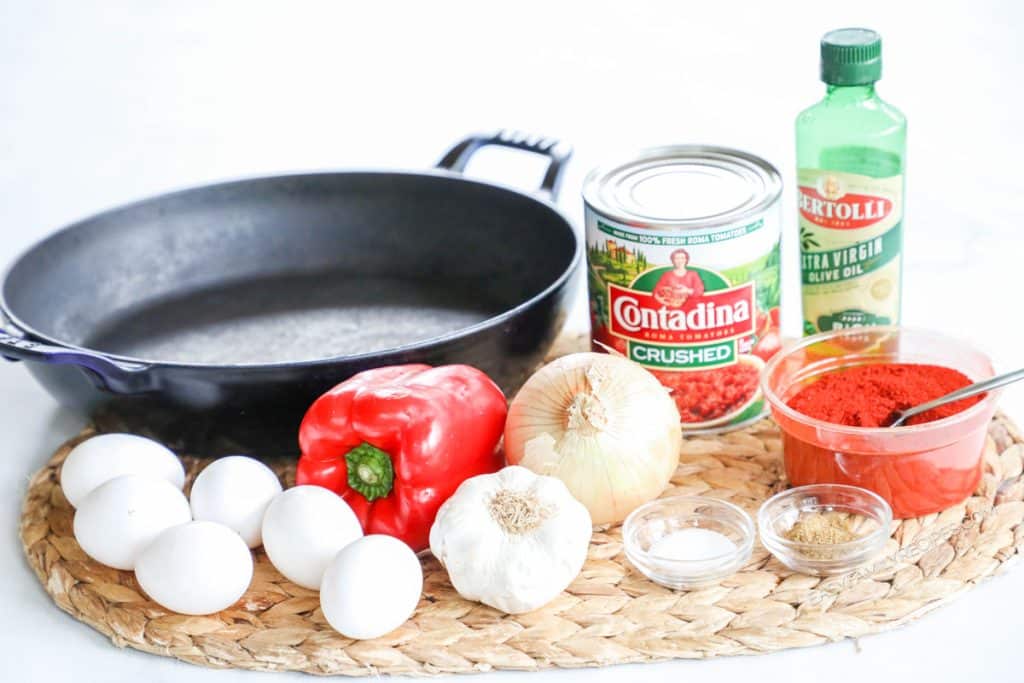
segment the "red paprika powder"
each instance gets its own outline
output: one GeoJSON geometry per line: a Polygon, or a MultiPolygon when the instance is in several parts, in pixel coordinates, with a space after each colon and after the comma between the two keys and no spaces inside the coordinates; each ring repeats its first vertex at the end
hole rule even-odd
{"type": "MultiPolygon", "coordinates": [[[[874,449],[884,443],[884,436],[842,437],[842,442],[826,446],[816,438],[799,438],[793,433],[794,423],[782,418],[786,475],[794,485],[817,483],[839,483],[860,486],[876,492],[889,502],[897,518],[913,517],[938,511],[963,500],[977,485],[981,476],[981,452],[984,428],[962,440],[935,447],[904,452],[874,449]]],[[[957,370],[942,366],[906,363],[876,363],[849,367],[823,374],[801,388],[785,402],[789,407],[810,418],[838,425],[869,428],[886,427],[900,411],[939,397],[970,383],[970,378],[957,370]]],[[[907,424],[927,423],[959,413],[982,400],[984,395],[955,402],[917,416],[907,424]]],[[[891,429],[894,438],[905,428],[891,429]]]]}
{"type": "MultiPolygon", "coordinates": [[[[968,377],[955,369],[934,365],[903,363],[877,363],[852,367],[823,375],[803,388],[786,402],[790,407],[810,417],[835,424],[862,427],[883,427],[892,422],[901,411],[940,397],[971,383],[968,377]]],[[[941,406],[908,420],[907,425],[924,423],[948,417],[964,410],[982,400],[984,394],[941,406]]]]}
{"type": "Polygon", "coordinates": [[[880,426],[889,423],[893,412],[939,397],[974,380],[985,380],[995,375],[990,359],[972,347],[934,332],[892,327],[863,327],[837,331],[792,344],[767,363],[761,383],[781,432],[785,472],[790,485],[843,483],[869,489],[890,502],[895,518],[915,517],[941,511],[968,498],[982,480],[987,434],[998,396],[993,392],[952,405],[918,418],[913,425],[895,428],[880,426]],[[933,365],[914,361],[927,358],[933,365]]]}

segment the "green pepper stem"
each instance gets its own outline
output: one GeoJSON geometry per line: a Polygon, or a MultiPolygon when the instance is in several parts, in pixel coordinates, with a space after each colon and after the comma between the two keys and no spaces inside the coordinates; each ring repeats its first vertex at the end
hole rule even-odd
{"type": "Polygon", "coordinates": [[[361,494],[369,501],[387,496],[392,490],[394,478],[394,472],[391,457],[388,453],[364,441],[345,455],[347,467],[348,483],[351,488],[361,494]]]}

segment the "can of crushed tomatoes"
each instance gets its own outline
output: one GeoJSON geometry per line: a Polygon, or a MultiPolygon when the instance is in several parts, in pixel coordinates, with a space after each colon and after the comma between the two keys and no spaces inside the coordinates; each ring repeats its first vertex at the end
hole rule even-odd
{"type": "Polygon", "coordinates": [[[596,348],[611,348],[649,369],[672,393],[680,412],[683,428],[689,431],[720,431],[739,427],[761,418],[767,410],[757,380],[766,360],[779,350],[781,176],[771,164],[753,155],[725,148],[688,145],[653,148],[590,172],[584,184],[584,195],[592,335],[596,348]]]}

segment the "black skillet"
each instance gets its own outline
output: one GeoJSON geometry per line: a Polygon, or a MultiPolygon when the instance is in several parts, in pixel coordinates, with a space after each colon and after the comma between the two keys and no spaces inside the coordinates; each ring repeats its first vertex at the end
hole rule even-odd
{"type": "Polygon", "coordinates": [[[151,434],[175,446],[208,455],[245,451],[261,455],[294,452],[297,426],[307,406],[322,392],[364,368],[400,363],[468,363],[485,370],[508,392],[516,390],[548,349],[566,316],[571,278],[582,250],[570,221],[552,204],[569,151],[554,140],[504,132],[465,139],[449,151],[434,170],[415,172],[335,172],[266,177],[210,185],[157,196],[79,221],[33,246],[11,266],[0,289],[0,309],[8,321],[0,332],[0,355],[28,362],[31,373],[59,402],[112,428],[151,434]],[[547,156],[551,161],[537,196],[460,175],[470,157],[486,144],[512,147],[547,156]]]}

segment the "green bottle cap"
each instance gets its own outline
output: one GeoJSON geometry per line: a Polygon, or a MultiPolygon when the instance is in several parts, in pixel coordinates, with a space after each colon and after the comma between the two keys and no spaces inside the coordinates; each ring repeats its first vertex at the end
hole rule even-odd
{"type": "Polygon", "coordinates": [[[844,28],[828,32],[821,40],[821,80],[831,85],[848,86],[874,83],[881,78],[881,37],[876,31],[862,28],[844,28]]]}

